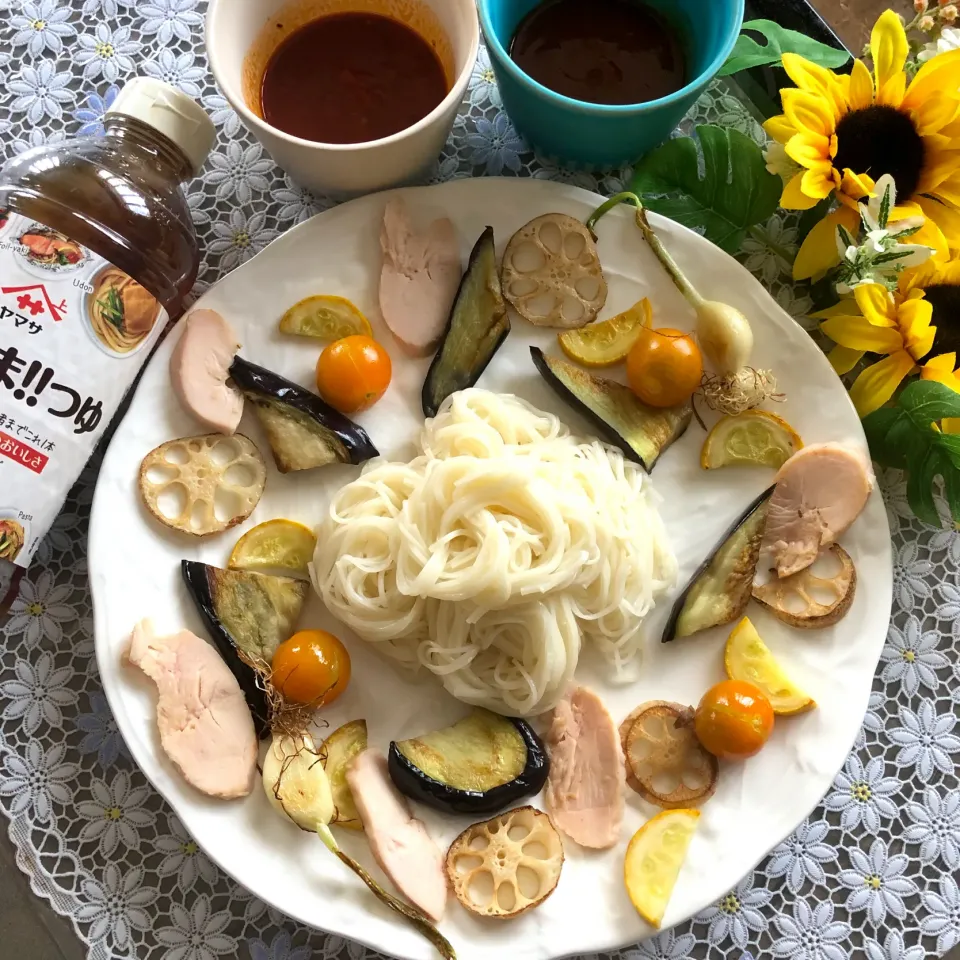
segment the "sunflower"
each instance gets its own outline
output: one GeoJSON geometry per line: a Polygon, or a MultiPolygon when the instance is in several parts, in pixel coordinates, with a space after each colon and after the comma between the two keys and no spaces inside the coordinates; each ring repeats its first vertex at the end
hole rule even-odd
{"type": "Polygon", "coordinates": [[[933,305],[933,323],[937,329],[933,349],[938,353],[960,353],[960,258],[947,261],[931,260],[903,272],[899,279],[899,295],[904,298],[914,294],[921,294],[933,305]]]}
{"type": "Polygon", "coordinates": [[[889,9],[878,20],[870,37],[874,74],[858,59],[850,75],[838,75],[793,54],[784,54],[782,65],[797,87],[782,90],[783,114],[765,122],[766,131],[801,169],[786,184],[780,205],[788,209],[807,210],[830,196],[840,201],[840,207],[817,224],[804,241],[794,267],[795,278],[805,279],[827,270],[836,263],[835,229],[841,224],[852,232],[859,222],[858,201],[872,194],[875,181],[885,174],[893,175],[900,201],[890,220],[923,215],[928,221],[912,242],[931,246],[944,259],[950,249],[960,250],[960,107],[960,50],[947,52],[924,63],[910,84],[904,68],[910,48],[900,18],[889,9]]]}

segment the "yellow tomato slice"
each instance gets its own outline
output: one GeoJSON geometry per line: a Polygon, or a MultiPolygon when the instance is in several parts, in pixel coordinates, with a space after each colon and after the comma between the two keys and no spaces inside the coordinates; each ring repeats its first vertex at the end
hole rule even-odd
{"type": "Polygon", "coordinates": [[[304,299],[288,310],[280,321],[280,331],[284,333],[308,337],[332,342],[353,335],[372,336],[372,329],[368,320],[354,304],[345,298],[334,296],[319,295],[304,299]]]}
{"type": "Polygon", "coordinates": [[[652,324],[652,309],[648,299],[644,298],[628,310],[603,322],[591,324],[579,329],[567,331],[558,335],[559,344],[564,353],[572,360],[586,367],[604,367],[614,365],[624,360],[637,340],[643,328],[652,324]]]}
{"type": "Polygon", "coordinates": [[[292,575],[305,578],[308,574],[307,566],[312,559],[316,546],[316,537],[310,529],[302,524],[284,519],[277,519],[262,523],[244,534],[236,544],[227,564],[230,569],[256,572],[282,571],[292,575]]]}

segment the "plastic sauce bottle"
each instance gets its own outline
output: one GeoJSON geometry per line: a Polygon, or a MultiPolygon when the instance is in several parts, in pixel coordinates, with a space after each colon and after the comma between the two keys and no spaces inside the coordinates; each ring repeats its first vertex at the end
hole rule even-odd
{"type": "Polygon", "coordinates": [[[178,317],[199,270],[198,242],[181,184],[197,176],[214,142],[216,129],[202,108],[184,93],[155,79],[137,78],[123,89],[105,117],[104,134],[33,149],[9,161],[0,171],[0,621],[10,606],[20,577],[61,508],[66,497],[169,321],[178,317]]]}

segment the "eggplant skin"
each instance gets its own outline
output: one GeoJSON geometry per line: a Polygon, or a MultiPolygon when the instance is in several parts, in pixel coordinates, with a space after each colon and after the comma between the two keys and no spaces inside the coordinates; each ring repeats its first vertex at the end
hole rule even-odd
{"type": "Polygon", "coordinates": [[[422,409],[426,418],[435,417],[442,403],[452,394],[475,385],[505,341],[511,329],[498,269],[493,228],[488,226],[475,245],[452,307],[450,317],[439,348],[429,369],[422,391],[422,409]]]}
{"type": "Polygon", "coordinates": [[[270,734],[268,702],[257,672],[240,658],[233,641],[221,622],[215,611],[213,588],[209,575],[210,567],[197,561],[181,560],[181,572],[188,591],[195,604],[220,655],[237,680],[252,714],[257,735],[262,740],[270,734]]]}
{"type": "Polygon", "coordinates": [[[648,407],[639,400],[627,386],[616,381],[595,376],[565,360],[547,357],[538,347],[530,346],[530,352],[534,363],[542,377],[559,397],[588,420],[604,440],[622,451],[626,457],[650,473],[662,454],[687,431],[694,413],[691,403],[659,410],[648,407]]]}
{"type": "MultiPolygon", "coordinates": [[[[228,373],[247,399],[253,403],[259,418],[267,428],[267,421],[261,412],[261,407],[267,406],[276,414],[282,415],[284,410],[288,411],[288,420],[302,430],[309,429],[323,441],[330,454],[323,462],[318,461],[312,466],[322,466],[326,462],[340,462],[357,465],[379,456],[379,452],[364,429],[329,405],[319,396],[267,369],[251,363],[238,356],[234,360],[228,373]]],[[[294,452],[280,449],[279,444],[273,444],[274,456],[281,473],[310,468],[296,465],[294,452]]]]}
{"type": "Polygon", "coordinates": [[[396,787],[404,794],[414,800],[441,812],[468,815],[486,815],[496,813],[524,798],[534,796],[542,790],[546,783],[549,771],[549,760],[543,743],[531,727],[522,719],[504,718],[514,725],[522,737],[528,755],[523,772],[512,781],[482,792],[457,789],[428,776],[401,752],[396,742],[391,742],[388,754],[388,771],[396,787]]]}
{"type": "Polygon", "coordinates": [[[741,615],[749,602],[765,525],[766,509],[775,487],[770,487],[750,504],[746,511],[733,523],[697,570],[674,604],[662,635],[663,643],[733,621],[741,615]],[[726,602],[727,606],[714,617],[712,622],[687,633],[681,632],[681,621],[695,588],[710,576],[719,576],[722,570],[711,571],[711,567],[728,544],[736,546],[736,539],[743,536],[743,528],[752,521],[757,527],[741,546],[734,570],[728,571],[724,583],[706,584],[705,588],[718,604],[726,602]],[[741,582],[730,584],[731,575],[741,582]]]}

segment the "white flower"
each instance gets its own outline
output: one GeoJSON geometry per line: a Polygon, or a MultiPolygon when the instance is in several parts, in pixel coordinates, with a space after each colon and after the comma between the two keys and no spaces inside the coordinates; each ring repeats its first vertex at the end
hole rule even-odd
{"type": "Polygon", "coordinates": [[[67,784],[75,781],[80,772],[78,764],[63,762],[67,752],[67,745],[62,742],[54,744],[45,753],[40,743],[34,739],[26,743],[23,755],[8,752],[3,758],[5,770],[0,780],[0,796],[12,797],[10,813],[16,816],[32,808],[38,821],[47,822],[52,818],[54,803],[66,806],[72,802],[73,794],[67,784]]]}
{"type": "Polygon", "coordinates": [[[910,697],[916,696],[921,684],[932,690],[936,689],[939,682],[935,670],[949,668],[950,660],[936,649],[941,636],[935,631],[920,632],[920,622],[915,616],[908,616],[903,632],[891,623],[888,634],[888,644],[884,647],[881,657],[887,664],[882,673],[882,679],[885,683],[900,682],[905,693],[910,697]]]}
{"type": "Polygon", "coordinates": [[[102,11],[103,15],[107,17],[117,17],[120,5],[127,7],[132,3],[136,2],[136,0],[84,0],[82,11],[83,14],[88,16],[97,15],[102,11]]]}
{"type": "Polygon", "coordinates": [[[150,790],[146,787],[132,787],[129,773],[122,770],[115,775],[112,783],[108,785],[104,780],[95,777],[90,784],[94,800],[77,803],[77,812],[86,821],[79,834],[80,840],[86,842],[98,840],[100,854],[105,858],[112,857],[121,840],[130,848],[137,849],[140,845],[139,829],[155,824],[155,813],[144,808],[144,804],[150,796],[150,790]]]}
{"type": "Polygon", "coordinates": [[[773,141],[764,151],[764,157],[767,171],[780,177],[786,184],[798,173],[803,169],[791,158],[786,153],[785,145],[773,141]]]}
{"type": "Polygon", "coordinates": [[[538,179],[550,180],[597,192],[599,188],[598,180],[594,175],[587,172],[568,169],[549,162],[542,162],[533,173],[533,178],[538,179]]]}
{"type": "Polygon", "coordinates": [[[216,222],[211,226],[217,238],[209,244],[208,249],[211,254],[222,254],[220,265],[223,271],[231,270],[253,257],[264,247],[279,235],[277,229],[266,229],[266,215],[262,213],[251,214],[248,218],[240,209],[234,208],[230,213],[227,222],[221,221],[216,222]]]}
{"type": "Polygon", "coordinates": [[[216,186],[216,198],[221,201],[235,196],[239,203],[247,203],[252,199],[254,190],[261,192],[268,191],[271,182],[264,174],[270,173],[274,168],[272,160],[263,157],[263,149],[257,142],[244,148],[239,142],[231,141],[222,153],[213,153],[209,158],[210,169],[203,176],[204,183],[216,186]]]}
{"type": "Polygon", "coordinates": [[[783,937],[772,944],[772,952],[775,957],[791,960],[849,960],[849,949],[843,945],[849,938],[852,929],[849,923],[833,920],[834,906],[830,900],[819,903],[813,911],[804,898],[798,898],[792,905],[792,917],[785,914],[774,915],[774,921],[783,937]]]}
{"type": "Polygon", "coordinates": [[[767,224],[754,227],[741,243],[742,259],[744,266],[765,283],[771,286],[783,273],[790,273],[797,248],[797,229],[793,227],[785,227],[781,219],[771,219],[767,224]]]}
{"type": "Polygon", "coordinates": [[[600,185],[602,194],[608,196],[613,196],[619,193],[625,192],[630,190],[632,181],[634,177],[634,168],[631,166],[625,166],[615,173],[611,173],[603,178],[600,185]]]}
{"type": "Polygon", "coordinates": [[[272,188],[271,195],[272,199],[282,204],[278,214],[279,219],[285,223],[298,224],[307,220],[316,214],[332,206],[332,201],[328,198],[318,197],[306,188],[299,185],[288,175],[284,175],[283,185],[272,188]]]}
{"type": "Polygon", "coordinates": [[[133,56],[141,51],[142,45],[139,41],[131,39],[131,28],[126,26],[119,27],[113,31],[104,23],[98,23],[93,34],[84,34],[79,37],[79,44],[82,49],[76,55],[76,63],[83,67],[83,78],[90,79],[101,75],[110,82],[115,82],[122,73],[127,74],[135,71],[133,56]]]}
{"type": "Polygon", "coordinates": [[[143,885],[145,871],[143,867],[133,867],[124,876],[116,864],[110,862],[105,869],[102,883],[89,878],[81,882],[82,904],[74,916],[78,922],[91,925],[86,932],[87,939],[93,943],[102,943],[109,949],[113,948],[128,953],[134,946],[131,936],[131,930],[146,932],[152,928],[151,918],[146,908],[154,904],[158,896],[158,890],[143,885]]]}
{"type": "Polygon", "coordinates": [[[939,894],[928,889],[921,892],[920,896],[922,905],[931,914],[920,919],[920,930],[925,936],[937,936],[936,949],[939,955],[945,954],[960,942],[960,892],[956,881],[951,875],[942,875],[939,880],[939,894]]]}
{"type": "Polygon", "coordinates": [[[912,800],[906,807],[907,814],[912,822],[903,833],[904,840],[910,843],[921,843],[919,857],[926,864],[940,857],[952,874],[960,870],[960,790],[951,790],[943,797],[933,787],[925,787],[922,804],[912,800]]]}
{"type": "Polygon", "coordinates": [[[955,761],[950,755],[960,753],[960,739],[951,733],[956,723],[956,716],[949,713],[937,715],[932,701],[924,700],[916,713],[906,707],[901,707],[899,713],[901,727],[888,730],[888,739],[901,747],[895,759],[897,766],[915,765],[918,778],[928,783],[936,769],[947,775],[953,775],[955,761]]]}
{"type": "Polygon", "coordinates": [[[204,96],[200,101],[209,114],[212,121],[216,126],[222,126],[225,136],[231,140],[237,136],[241,128],[239,117],[224,97],[218,94],[204,96]]]}
{"type": "Polygon", "coordinates": [[[258,939],[246,941],[252,960],[311,960],[313,950],[308,946],[301,946],[293,949],[290,934],[285,930],[281,930],[274,938],[270,946],[258,939]]]}
{"type": "Polygon", "coordinates": [[[834,780],[834,791],[824,799],[825,810],[841,813],[840,828],[850,831],[862,826],[871,834],[879,832],[881,815],[889,819],[897,817],[897,806],[890,798],[900,790],[901,784],[897,779],[884,777],[884,761],[879,757],[870,759],[865,767],[855,753],[848,758],[844,769],[834,780]]]}
{"type": "Polygon", "coordinates": [[[4,707],[2,716],[6,719],[23,719],[22,724],[26,733],[32,735],[44,720],[53,728],[61,727],[63,723],[62,707],[74,704],[77,700],[78,694],[66,686],[75,672],[68,666],[55,668],[53,655],[45,650],[38,656],[35,666],[26,660],[18,659],[14,665],[15,679],[0,683],[0,696],[11,701],[4,707]]]}
{"type": "Polygon", "coordinates": [[[866,960],[924,960],[927,954],[923,947],[918,945],[907,948],[905,947],[902,934],[897,930],[890,930],[887,934],[882,947],[876,940],[865,939],[866,960]]]}
{"type": "Polygon", "coordinates": [[[485,103],[489,103],[498,108],[502,106],[502,101],[494,72],[491,65],[488,52],[485,47],[481,46],[478,52],[478,57],[471,74],[468,93],[469,102],[475,106],[485,103]]]}
{"type": "Polygon", "coordinates": [[[3,630],[8,637],[19,637],[26,648],[33,648],[44,638],[48,638],[53,646],[58,646],[63,640],[63,623],[76,621],[78,614],[75,608],[63,602],[72,597],[74,590],[70,583],[55,585],[52,573],[48,570],[42,570],[33,584],[26,576],[20,583],[20,594],[11,606],[10,619],[3,630]]]}
{"type": "Polygon", "coordinates": [[[951,27],[944,27],[937,40],[927,43],[917,56],[922,63],[941,54],[960,48],[960,29],[951,27]]]}
{"type": "Polygon", "coordinates": [[[829,830],[829,825],[824,819],[813,823],[806,822],[800,826],[793,837],[775,847],[765,868],[765,873],[770,877],[786,877],[787,886],[792,893],[796,893],[801,887],[805,879],[821,884],[826,881],[826,874],[822,864],[836,860],[838,855],[835,848],[823,842],[829,830]]]}
{"type": "Polygon", "coordinates": [[[217,869],[200,849],[195,840],[191,838],[177,817],[169,813],[167,817],[167,824],[171,834],[159,836],[156,841],[157,849],[166,854],[157,869],[159,877],[168,877],[176,874],[178,887],[185,894],[191,892],[199,876],[210,886],[216,883],[218,876],[217,869]]]}
{"type": "Polygon", "coordinates": [[[178,55],[168,48],[163,48],[155,60],[149,60],[142,64],[143,72],[147,75],[163,81],[178,88],[195,99],[200,98],[205,74],[205,69],[195,64],[195,55],[189,51],[178,55]]]}
{"type": "Polygon", "coordinates": [[[746,950],[751,933],[761,933],[766,931],[768,925],[766,919],[760,911],[768,905],[773,897],[771,891],[754,887],[754,874],[750,873],[735,889],[716,904],[706,909],[697,917],[697,921],[710,923],[708,938],[711,945],[718,945],[729,936],[739,950],[746,950]]]}
{"type": "Polygon", "coordinates": [[[233,918],[229,911],[212,912],[210,900],[205,894],[192,900],[192,906],[189,911],[182,905],[175,902],[171,904],[170,914],[175,926],[161,928],[156,931],[157,941],[171,948],[165,956],[165,960],[215,960],[215,956],[227,954],[232,957],[237,956],[237,942],[235,938],[224,933],[233,918]]]}
{"type": "Polygon", "coordinates": [[[21,66],[19,77],[10,78],[7,83],[8,91],[17,95],[9,108],[16,112],[25,112],[30,123],[38,125],[46,115],[58,121],[63,117],[62,104],[71,103],[75,100],[75,93],[67,88],[72,78],[69,72],[57,73],[54,60],[44,60],[38,66],[26,65],[21,66]]]}
{"type": "Polygon", "coordinates": [[[9,25],[17,31],[9,42],[14,46],[26,45],[28,53],[37,58],[45,49],[59,55],[63,50],[63,38],[73,38],[76,34],[76,29],[68,22],[72,13],[69,6],[58,8],[56,0],[41,0],[34,2],[27,1],[23,4],[22,12],[10,18],[9,25]]]}
{"type": "Polygon", "coordinates": [[[898,920],[903,920],[907,915],[907,908],[903,901],[904,896],[915,895],[918,891],[917,884],[902,876],[910,862],[904,854],[889,855],[885,842],[878,838],[872,842],[868,856],[855,846],[848,851],[853,869],[840,871],[839,881],[851,891],[846,901],[846,908],[851,911],[866,910],[871,923],[878,926],[885,921],[888,913],[898,920]]]}
{"type": "Polygon", "coordinates": [[[492,121],[482,117],[477,119],[475,132],[466,134],[465,142],[471,149],[470,163],[484,165],[487,174],[494,176],[500,175],[505,168],[514,172],[519,172],[521,168],[520,153],[528,148],[515,130],[506,114],[501,112],[495,115],[492,121]]]}
{"type": "Polygon", "coordinates": [[[96,753],[100,764],[105,768],[114,765],[120,755],[130,756],[121,736],[114,716],[103,694],[91,693],[89,699],[91,713],[79,715],[76,719],[76,725],[85,735],[79,747],[81,753],[85,754],[96,753]]]}
{"type": "Polygon", "coordinates": [[[209,201],[207,196],[201,188],[186,195],[187,204],[192,218],[195,225],[207,224],[211,222],[212,218],[210,214],[209,201]]]}
{"type": "Polygon", "coordinates": [[[886,701],[884,694],[878,691],[872,691],[868,701],[868,709],[865,715],[863,725],[855,743],[855,748],[861,751],[866,745],[868,732],[879,736],[884,731],[885,723],[879,711],[883,708],[886,701]]]}
{"type": "Polygon", "coordinates": [[[687,933],[678,936],[672,932],[667,931],[642,942],[636,951],[630,950],[625,953],[623,960],[688,960],[696,941],[694,935],[687,933]]]}
{"type": "Polygon", "coordinates": [[[949,583],[943,581],[937,587],[943,602],[936,610],[935,614],[938,619],[945,621],[951,625],[952,636],[956,639],[960,639],[960,588],[949,583]]]}
{"type": "Polygon", "coordinates": [[[960,567],[960,534],[955,525],[949,524],[947,528],[935,531],[931,537],[929,544],[931,552],[945,551],[947,560],[955,567],[960,567]]]}
{"type": "Polygon", "coordinates": [[[145,34],[156,34],[160,44],[169,44],[176,38],[187,41],[191,39],[191,29],[202,25],[204,18],[195,10],[198,0],[141,0],[137,7],[137,13],[145,18],[138,28],[145,34]]]}
{"type": "Polygon", "coordinates": [[[894,566],[894,599],[904,609],[912,609],[931,596],[932,589],[926,578],[933,572],[933,563],[928,559],[920,559],[918,544],[913,540],[905,542],[897,551],[894,566]]]}
{"type": "Polygon", "coordinates": [[[460,170],[460,159],[455,154],[446,156],[442,155],[435,161],[428,179],[431,184],[437,184],[469,175],[460,170]]]}

